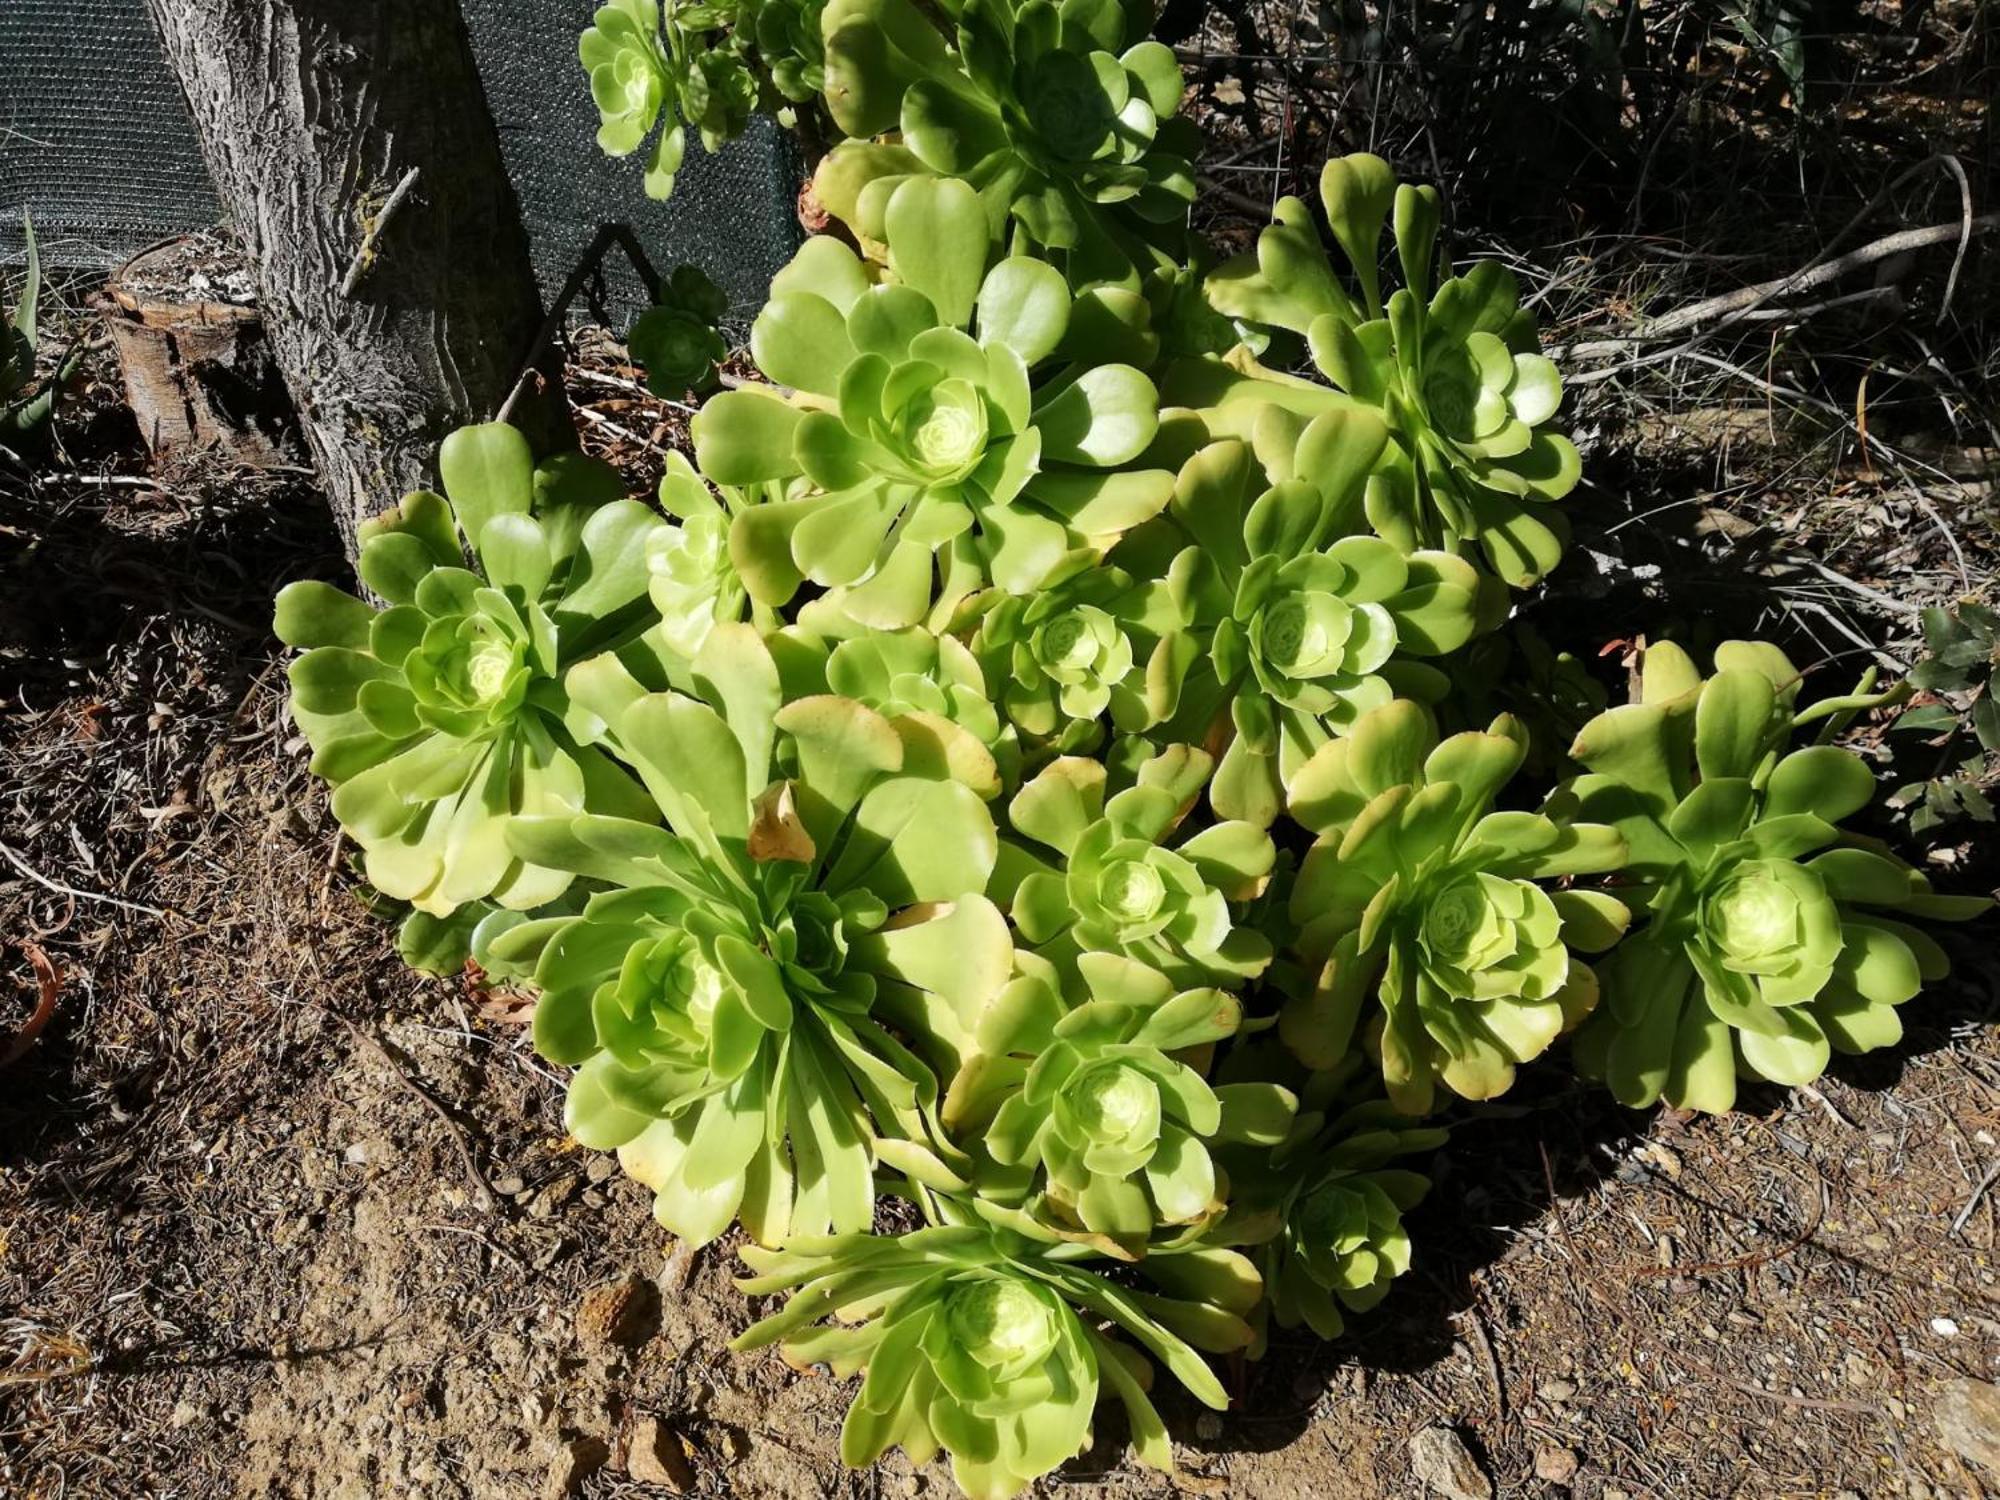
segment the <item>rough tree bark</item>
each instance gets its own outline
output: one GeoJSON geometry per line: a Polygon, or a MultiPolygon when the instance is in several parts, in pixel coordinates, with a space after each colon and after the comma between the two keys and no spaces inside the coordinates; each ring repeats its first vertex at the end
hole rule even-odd
{"type": "MultiPolygon", "coordinates": [[[[263,314],[340,530],[352,554],[357,523],[409,490],[429,485],[436,445],[453,426],[491,417],[505,399],[542,318],[525,235],[457,0],[146,0],[188,103],[219,198],[258,269],[263,314]]],[[[543,447],[571,441],[558,385],[518,410],[516,418],[543,447]]]]}

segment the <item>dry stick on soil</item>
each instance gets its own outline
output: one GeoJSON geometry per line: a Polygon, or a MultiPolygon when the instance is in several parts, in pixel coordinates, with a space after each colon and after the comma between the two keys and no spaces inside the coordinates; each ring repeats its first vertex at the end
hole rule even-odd
{"type": "Polygon", "coordinates": [[[1204,174],[1198,180],[1201,191],[1223,202],[1256,220],[1266,220],[1271,212],[1271,205],[1227,186],[1204,174]]]}
{"type": "Polygon", "coordinates": [[[1668,337],[1726,317],[1737,322],[1782,293],[1809,291],[1828,284],[1857,269],[1897,255],[1957,240],[1961,243],[2000,226],[2000,211],[1960,221],[1895,232],[1833,259],[1822,262],[1791,275],[1714,297],[1678,310],[1642,326],[1631,335],[1635,340],[1668,337]]]}
{"type": "Polygon", "coordinates": [[[1496,1352],[1477,1305],[1467,1309],[1467,1318],[1483,1359],[1495,1406],[1496,1427],[1504,1426],[1508,1416],[1508,1411],[1501,1371],[1496,1352]]]}
{"type": "MultiPolygon", "coordinates": [[[[1645,324],[1624,338],[1572,346],[1563,352],[1573,359],[1621,353],[1635,344],[1674,335],[1712,323],[1691,345],[1747,318],[1756,308],[1787,292],[1808,291],[1838,279],[1851,271],[1909,251],[1958,240],[1940,311],[1940,322],[1948,312],[1972,237],[2000,226],[2000,213],[1973,216],[1969,185],[1962,166],[1949,154],[1938,154],[1912,166],[1879,191],[1829,243],[1836,245],[1910,178],[1933,166],[1943,166],[1959,185],[1962,211],[1959,222],[1900,231],[1835,258],[1826,253],[1789,275],[1684,307],[1645,324]]],[[[1655,361],[1656,356],[1643,356],[1626,364],[1572,378],[1595,381],[1655,361]]]]}
{"type": "Polygon", "coordinates": [[[171,909],[165,909],[107,894],[87,891],[72,887],[43,875],[28,865],[21,856],[5,844],[0,844],[0,855],[22,875],[52,892],[74,899],[96,902],[158,918],[181,915],[171,909]]]}
{"type": "Polygon", "coordinates": [[[1988,1168],[1951,1224],[1950,1232],[1954,1237],[1959,1235],[1989,1187],[2000,1172],[2000,1159],[1996,1159],[1988,1168]]]}
{"type": "Polygon", "coordinates": [[[382,1041],[366,1028],[325,1006],[313,1005],[315,1009],[337,1022],[377,1057],[393,1078],[423,1103],[445,1127],[457,1151],[468,1179],[476,1189],[483,1211],[491,1212],[497,1204],[497,1195],[478,1166],[463,1130],[442,1104],[398,1065],[382,1041]]]}
{"type": "Polygon", "coordinates": [[[614,436],[658,454],[667,454],[669,450],[585,405],[579,405],[575,410],[586,419],[614,436]]]}

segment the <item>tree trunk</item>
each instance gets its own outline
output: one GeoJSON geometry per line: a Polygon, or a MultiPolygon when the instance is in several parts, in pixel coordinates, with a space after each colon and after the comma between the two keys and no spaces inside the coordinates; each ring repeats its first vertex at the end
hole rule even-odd
{"type": "MultiPolygon", "coordinates": [[[[262,310],[338,525],[352,555],[358,522],[432,480],[436,444],[456,425],[491,418],[507,396],[542,318],[526,239],[457,0],[146,0],[188,102],[219,197],[257,270],[262,310]]],[[[573,442],[558,382],[515,410],[539,449],[573,442]]]]}

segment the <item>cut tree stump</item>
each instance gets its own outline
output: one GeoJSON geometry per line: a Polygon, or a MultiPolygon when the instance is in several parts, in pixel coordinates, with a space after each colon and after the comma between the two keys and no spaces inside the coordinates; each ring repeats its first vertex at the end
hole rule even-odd
{"type": "Polygon", "coordinates": [[[158,459],[193,449],[207,449],[233,463],[262,468],[298,463],[301,453],[293,407],[251,293],[251,277],[242,256],[219,235],[209,234],[165,241],[140,252],[111,276],[101,304],[121,365],[128,401],[150,452],[158,459]]]}

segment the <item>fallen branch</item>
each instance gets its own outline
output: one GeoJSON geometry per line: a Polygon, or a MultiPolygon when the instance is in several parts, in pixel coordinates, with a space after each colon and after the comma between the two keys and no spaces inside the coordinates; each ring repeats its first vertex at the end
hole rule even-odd
{"type": "MultiPolygon", "coordinates": [[[[1970,183],[1958,159],[1942,152],[1912,166],[1887,184],[1836,234],[1819,257],[1786,276],[1704,300],[1645,323],[1625,337],[1556,348],[1550,356],[1573,359],[1609,357],[1629,350],[1636,345],[1707,327],[1689,346],[1735,323],[1749,320],[1750,313],[1778,296],[1822,287],[1857,269],[1905,253],[1954,240],[1958,242],[1946,284],[1938,321],[1948,313],[1972,238],[2000,226],[2000,213],[1973,215],[1970,183]],[[1958,185],[1962,212],[1957,222],[1895,232],[1836,257],[1829,253],[1908,180],[1932,166],[1944,167],[1958,185]]],[[[1587,378],[1602,378],[1670,356],[1650,355],[1594,373],[1587,378]]]]}
{"type": "Polygon", "coordinates": [[[1733,314],[1747,313],[1780,294],[1811,291],[1829,284],[1853,271],[1904,253],[1967,238],[2000,227],[2000,211],[1975,218],[1892,233],[1849,252],[1790,275],[1740,289],[1679,309],[1643,325],[1631,336],[1636,339],[1653,339],[1673,336],[1733,314]]]}
{"type": "Polygon", "coordinates": [[[22,875],[52,892],[74,899],[101,903],[120,909],[160,918],[179,914],[172,911],[106,894],[78,889],[43,875],[34,869],[10,847],[0,843],[0,855],[22,875]]]}

